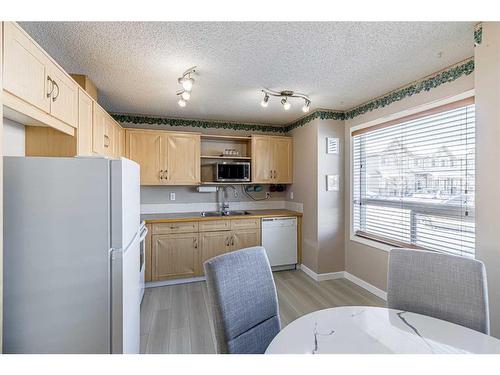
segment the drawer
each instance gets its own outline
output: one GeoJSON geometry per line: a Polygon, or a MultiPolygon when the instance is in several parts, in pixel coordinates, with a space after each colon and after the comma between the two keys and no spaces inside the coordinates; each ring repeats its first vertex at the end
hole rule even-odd
{"type": "Polygon", "coordinates": [[[260,220],[259,218],[255,218],[253,219],[245,219],[231,220],[231,230],[246,229],[255,229],[260,228],[260,220]]]}
{"type": "Polygon", "coordinates": [[[162,234],[183,233],[198,232],[198,222],[172,222],[168,223],[157,223],[152,225],[153,234],[162,234]]]}
{"type": "Polygon", "coordinates": [[[218,231],[230,230],[231,228],[230,220],[211,220],[209,221],[200,221],[199,224],[199,231],[201,232],[218,231]]]}

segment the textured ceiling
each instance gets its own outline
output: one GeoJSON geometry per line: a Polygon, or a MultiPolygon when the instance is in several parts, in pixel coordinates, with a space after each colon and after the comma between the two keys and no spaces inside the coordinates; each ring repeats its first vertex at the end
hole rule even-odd
{"type": "Polygon", "coordinates": [[[349,109],[368,100],[462,60],[473,55],[473,22],[201,22],[20,22],[21,26],[69,72],[87,74],[95,83],[99,90],[100,103],[109,111],[173,117],[278,124],[287,123],[303,115],[300,100],[293,101],[291,110],[284,112],[277,98],[271,98],[270,105],[264,109],[259,104],[262,97],[259,89],[266,87],[276,90],[289,89],[308,94],[312,100],[312,108],[349,109]],[[196,64],[199,68],[191,100],[185,108],[178,107],[175,93],[180,87],[176,81],[183,71],[196,64]]]}

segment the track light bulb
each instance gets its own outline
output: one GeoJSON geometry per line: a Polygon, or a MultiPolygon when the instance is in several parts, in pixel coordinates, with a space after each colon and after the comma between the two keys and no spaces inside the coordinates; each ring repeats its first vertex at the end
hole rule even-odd
{"type": "Polygon", "coordinates": [[[261,106],[265,108],[266,106],[267,108],[268,104],[269,96],[266,94],[261,102],[261,106]]]}
{"type": "Polygon", "coordinates": [[[186,101],[190,99],[191,95],[192,94],[188,91],[185,91],[181,93],[181,95],[182,99],[186,101]]]}
{"type": "Polygon", "coordinates": [[[178,105],[181,107],[185,107],[186,105],[186,101],[184,99],[180,98],[178,102],[178,105]]]}
{"type": "Polygon", "coordinates": [[[310,108],[310,103],[311,102],[307,101],[306,102],[302,108],[302,111],[305,113],[309,112],[310,108]]]}
{"type": "Polygon", "coordinates": [[[288,99],[283,99],[282,98],[281,103],[283,106],[284,110],[289,110],[291,107],[290,101],[289,103],[287,100],[288,99]]]}
{"type": "Polygon", "coordinates": [[[185,91],[190,92],[192,89],[194,83],[194,79],[192,78],[183,78],[181,83],[185,91]]]}

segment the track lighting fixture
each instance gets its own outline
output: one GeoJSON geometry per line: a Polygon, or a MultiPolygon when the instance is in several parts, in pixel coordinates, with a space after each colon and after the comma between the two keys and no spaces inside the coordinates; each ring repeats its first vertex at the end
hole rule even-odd
{"type": "Polygon", "coordinates": [[[302,107],[302,111],[305,113],[309,112],[310,108],[310,101],[308,100],[306,100],[304,106],[302,107]]]}
{"type": "Polygon", "coordinates": [[[309,97],[304,94],[296,93],[292,91],[288,90],[281,91],[277,91],[266,89],[261,89],[265,96],[261,102],[261,106],[265,108],[268,106],[269,97],[271,96],[282,97],[281,102],[285,111],[287,111],[291,108],[291,104],[288,98],[300,98],[304,100],[304,104],[302,110],[304,113],[309,112],[310,108],[311,101],[309,97]]]}
{"type": "Polygon", "coordinates": [[[178,78],[178,83],[182,85],[183,90],[177,92],[177,95],[181,97],[178,101],[178,105],[181,107],[185,107],[187,103],[186,103],[191,97],[191,93],[195,80],[190,76],[196,72],[196,65],[195,67],[190,68],[183,73],[182,77],[178,78]]]}
{"type": "Polygon", "coordinates": [[[266,107],[268,106],[269,96],[268,94],[265,94],[263,100],[261,102],[261,106],[265,108],[266,107]]]}
{"type": "Polygon", "coordinates": [[[291,108],[291,104],[288,102],[287,98],[285,98],[281,100],[281,104],[283,105],[284,110],[289,110],[291,108]]]}

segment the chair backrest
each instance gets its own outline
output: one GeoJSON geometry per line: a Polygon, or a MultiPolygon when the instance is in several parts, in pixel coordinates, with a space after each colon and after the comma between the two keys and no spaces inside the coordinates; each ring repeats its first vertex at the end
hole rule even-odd
{"type": "Polygon", "coordinates": [[[489,334],[489,314],[487,284],[485,267],[483,263],[479,261],[462,257],[427,251],[410,249],[392,249],[389,256],[387,303],[389,308],[408,311],[430,316],[461,325],[484,333],[489,334]]]}
{"type": "Polygon", "coordinates": [[[280,330],[280,324],[277,295],[270,265],[264,247],[251,247],[212,258],[204,263],[204,267],[212,316],[214,324],[217,348],[217,353],[253,354],[264,353],[271,341],[280,330]]]}

